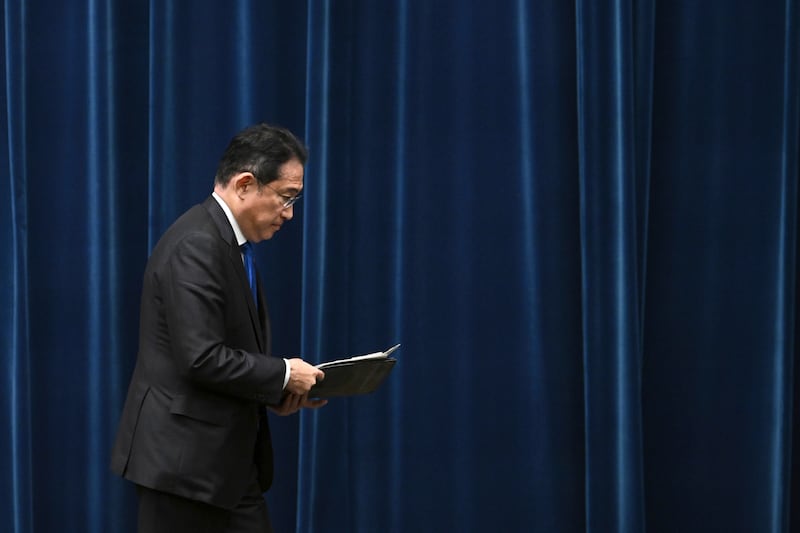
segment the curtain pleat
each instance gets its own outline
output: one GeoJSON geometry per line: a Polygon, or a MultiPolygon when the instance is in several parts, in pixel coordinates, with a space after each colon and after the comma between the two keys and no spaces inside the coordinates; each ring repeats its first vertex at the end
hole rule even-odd
{"type": "Polygon", "coordinates": [[[2,198],[3,223],[2,284],[0,288],[0,299],[3,303],[0,313],[0,336],[3,348],[2,364],[4,385],[0,397],[1,420],[6,429],[0,439],[0,453],[4,459],[2,469],[6,474],[0,482],[0,495],[5,503],[0,514],[0,529],[17,532],[31,530],[34,524],[33,509],[32,457],[30,452],[31,432],[29,334],[28,272],[27,197],[28,193],[26,155],[26,127],[24,82],[26,75],[23,51],[27,37],[24,30],[26,14],[24,4],[3,5],[1,43],[3,80],[0,90],[2,96],[0,142],[0,177],[4,186],[2,198]]]}
{"type": "Polygon", "coordinates": [[[800,366],[795,361],[798,350],[797,332],[800,321],[796,305],[798,292],[798,233],[798,180],[800,176],[800,46],[800,7],[797,2],[785,1],[783,105],[781,184],[779,263],[775,276],[775,291],[778,303],[774,351],[776,362],[774,369],[777,386],[774,390],[775,417],[773,422],[779,432],[772,454],[771,477],[771,523],[773,531],[800,531],[800,476],[796,465],[800,464],[796,459],[800,454],[798,443],[800,413],[799,402],[800,366]]]}
{"type": "Polygon", "coordinates": [[[276,454],[275,483],[267,497],[276,531],[557,531],[561,532],[798,531],[798,454],[797,269],[800,127],[800,20],[797,0],[690,2],[516,0],[256,2],[78,0],[73,2],[3,0],[0,166],[3,185],[0,338],[3,342],[0,406],[7,429],[0,441],[0,531],[135,531],[136,501],[131,487],[108,472],[108,454],[136,353],[141,276],[150,250],[175,217],[210,194],[218,157],[234,132],[259,120],[285,125],[304,138],[310,150],[303,198],[291,223],[257,253],[270,305],[275,353],[317,362],[403,344],[387,383],[370,396],[335,400],[319,411],[270,420],[276,454]]]}
{"type": "Polygon", "coordinates": [[[635,63],[636,37],[635,15],[632,4],[612,0],[608,2],[577,2],[576,7],[578,90],[578,138],[580,174],[583,347],[586,431],[586,509],[587,531],[635,532],[645,530],[644,518],[641,433],[641,368],[640,283],[637,239],[640,235],[638,209],[647,199],[636,196],[638,183],[648,181],[637,176],[636,125],[635,116],[637,69],[649,67],[635,63]]]}

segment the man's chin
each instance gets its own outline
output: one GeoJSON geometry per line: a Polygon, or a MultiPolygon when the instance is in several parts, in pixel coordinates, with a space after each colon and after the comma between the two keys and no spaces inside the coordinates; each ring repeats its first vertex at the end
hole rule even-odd
{"type": "Polygon", "coordinates": [[[261,241],[268,240],[272,238],[277,232],[280,228],[279,225],[278,227],[274,227],[264,233],[261,237],[261,241]]]}

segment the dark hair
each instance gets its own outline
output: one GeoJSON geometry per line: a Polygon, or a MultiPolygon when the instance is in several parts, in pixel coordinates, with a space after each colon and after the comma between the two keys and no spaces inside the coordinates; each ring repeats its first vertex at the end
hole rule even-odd
{"type": "Polygon", "coordinates": [[[248,127],[237,134],[229,143],[219,163],[215,177],[215,182],[223,186],[227,185],[232,177],[241,172],[251,172],[256,178],[260,186],[277,180],[280,167],[287,162],[294,159],[305,165],[307,158],[307,148],[291,132],[283,128],[262,123],[248,127]]]}

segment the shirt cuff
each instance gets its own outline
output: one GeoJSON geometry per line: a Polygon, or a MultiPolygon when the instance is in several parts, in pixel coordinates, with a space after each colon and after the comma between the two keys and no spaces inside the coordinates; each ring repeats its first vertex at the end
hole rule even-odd
{"type": "Polygon", "coordinates": [[[288,360],[289,359],[284,358],[285,366],[285,374],[284,376],[283,387],[281,388],[285,389],[290,377],[290,364],[288,360]]]}

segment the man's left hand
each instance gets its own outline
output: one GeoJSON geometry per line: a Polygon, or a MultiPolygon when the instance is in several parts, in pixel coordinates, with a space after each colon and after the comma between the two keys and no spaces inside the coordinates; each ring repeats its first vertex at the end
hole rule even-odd
{"type": "Polygon", "coordinates": [[[323,406],[327,404],[327,399],[309,399],[307,394],[305,395],[300,395],[289,393],[284,398],[280,405],[276,407],[268,406],[271,411],[280,416],[285,416],[293,414],[303,408],[310,408],[315,409],[323,406]]]}

